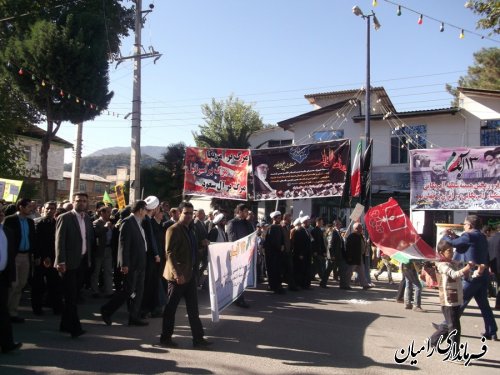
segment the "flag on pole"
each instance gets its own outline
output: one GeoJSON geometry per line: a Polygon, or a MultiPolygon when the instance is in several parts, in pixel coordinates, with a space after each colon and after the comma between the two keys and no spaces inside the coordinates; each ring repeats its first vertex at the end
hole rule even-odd
{"type": "Polygon", "coordinates": [[[366,227],[371,241],[381,250],[386,254],[400,262],[406,263],[412,259],[417,259],[438,260],[439,258],[435,250],[429,245],[419,236],[408,217],[403,211],[395,199],[390,198],[387,202],[369,209],[365,216],[366,227]]]}
{"type": "Polygon", "coordinates": [[[356,150],[356,152],[352,168],[351,177],[351,181],[350,188],[352,197],[356,197],[360,196],[361,190],[361,161],[362,141],[359,141],[356,150]]]}
{"type": "Polygon", "coordinates": [[[114,206],[114,202],[110,197],[107,191],[105,189],[103,197],[103,202],[107,204],[112,204],[110,205],[114,206]]]}

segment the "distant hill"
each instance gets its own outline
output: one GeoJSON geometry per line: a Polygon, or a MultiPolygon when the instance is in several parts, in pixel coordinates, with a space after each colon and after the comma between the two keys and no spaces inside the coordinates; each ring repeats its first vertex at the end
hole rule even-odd
{"type": "MultiPolygon", "coordinates": [[[[107,148],[101,149],[87,156],[88,157],[100,156],[105,155],[109,155],[126,154],[130,155],[130,147],[111,147],[107,148]]],[[[158,146],[141,146],[141,155],[143,156],[147,155],[155,159],[159,160],[162,158],[162,154],[166,152],[166,147],[158,146]]]]}
{"type": "MultiPolygon", "coordinates": [[[[115,175],[117,167],[130,165],[130,153],[122,153],[120,154],[103,154],[99,156],[87,156],[82,158],[80,164],[80,172],[97,175],[105,178],[108,175],[115,175]]],[[[150,167],[158,163],[157,159],[145,154],[141,154],[141,167],[150,167]]],[[[72,163],[68,163],[64,165],[64,171],[71,171],[72,167],[72,163]]],[[[128,150],[129,152],[129,148],[123,148],[128,150]]]]}

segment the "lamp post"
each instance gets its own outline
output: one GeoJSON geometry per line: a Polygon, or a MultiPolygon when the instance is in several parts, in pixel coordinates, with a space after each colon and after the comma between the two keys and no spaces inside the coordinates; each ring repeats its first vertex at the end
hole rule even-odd
{"type": "MultiPolygon", "coordinates": [[[[370,82],[370,19],[373,19],[373,22],[375,30],[378,30],[381,26],[373,11],[371,11],[371,14],[365,15],[357,5],[352,8],[353,15],[360,16],[364,19],[366,19],[366,35],[367,33],[366,42],[366,76],[365,99],[365,155],[370,143],[370,121],[371,105],[370,101],[371,97],[370,82]]],[[[367,210],[371,203],[371,186],[368,191],[368,195],[366,198],[366,203],[365,210],[367,210]]],[[[364,182],[366,189],[366,178],[364,182]]],[[[369,172],[371,175],[371,167],[369,172]]]]}

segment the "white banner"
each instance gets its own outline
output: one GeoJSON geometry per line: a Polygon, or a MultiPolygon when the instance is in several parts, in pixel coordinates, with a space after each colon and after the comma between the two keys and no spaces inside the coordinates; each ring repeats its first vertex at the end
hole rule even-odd
{"type": "Polygon", "coordinates": [[[257,259],[256,242],[257,236],[255,232],[235,242],[214,243],[209,245],[208,253],[209,265],[209,280],[212,321],[218,322],[219,318],[219,313],[237,299],[247,287],[255,288],[257,283],[256,266],[257,259]]]}

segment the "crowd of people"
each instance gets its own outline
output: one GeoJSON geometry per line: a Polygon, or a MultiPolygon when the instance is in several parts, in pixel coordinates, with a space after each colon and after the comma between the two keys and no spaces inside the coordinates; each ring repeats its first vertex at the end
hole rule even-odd
{"type": "MultiPolygon", "coordinates": [[[[21,348],[22,344],[14,341],[12,325],[25,322],[19,311],[19,305],[23,291],[29,284],[31,291],[31,304],[33,315],[45,315],[47,307],[61,317],[59,330],[75,338],[85,334],[78,313],[78,304],[84,301],[84,290],[90,290],[90,296],[104,301],[99,311],[105,325],[112,325],[114,313],[126,303],[128,310],[128,325],[133,326],[149,325],[147,318],[163,317],[159,346],[177,347],[172,338],[177,307],[181,299],[185,299],[194,347],[208,347],[211,343],[205,337],[198,309],[198,290],[208,288],[208,247],[211,242],[236,241],[256,231],[258,236],[257,247],[258,256],[257,269],[258,278],[262,283],[267,279],[269,291],[276,294],[286,293],[285,285],[292,292],[310,289],[314,279],[322,289],[336,284],[340,289],[351,290],[355,282],[363,291],[373,287],[371,270],[378,259],[380,266],[373,276],[378,279],[383,271],[388,271],[388,283],[393,284],[390,259],[364,238],[362,223],[356,222],[346,233],[343,223],[337,219],[327,226],[322,218],[311,219],[308,215],[301,215],[293,221],[290,213],[272,212],[268,219],[259,222],[246,204],[238,204],[234,212],[216,211],[206,214],[203,209],[195,210],[191,203],[185,202],[174,208],[152,196],[119,210],[100,201],[93,212],[89,211],[87,194],[74,193],[72,202],[46,202],[38,213],[35,202],[27,198],[19,199],[15,205],[0,205],[0,346],[3,353],[21,348]]],[[[485,321],[485,338],[496,339],[497,328],[487,298],[490,271],[498,277],[496,264],[499,260],[500,231],[491,231],[488,243],[485,235],[477,230],[479,223],[472,215],[465,221],[469,226],[464,235],[454,239],[451,232],[439,246],[444,264],[437,264],[437,275],[448,275],[449,279],[438,277],[445,322],[438,325],[433,339],[457,329],[460,335],[459,317],[472,297],[476,299],[485,321]],[[452,300],[444,295],[451,284],[465,276],[463,294],[452,300]],[[456,255],[463,264],[459,268],[449,256],[449,248],[457,247],[456,255]],[[476,276],[470,278],[474,268],[478,270],[476,276]]],[[[396,299],[404,302],[406,308],[421,312],[421,284],[414,263],[403,265],[403,279],[396,299]]],[[[235,302],[236,307],[249,308],[243,292],[235,302]]],[[[496,296],[496,308],[500,310],[500,297],[496,296]]]]}

